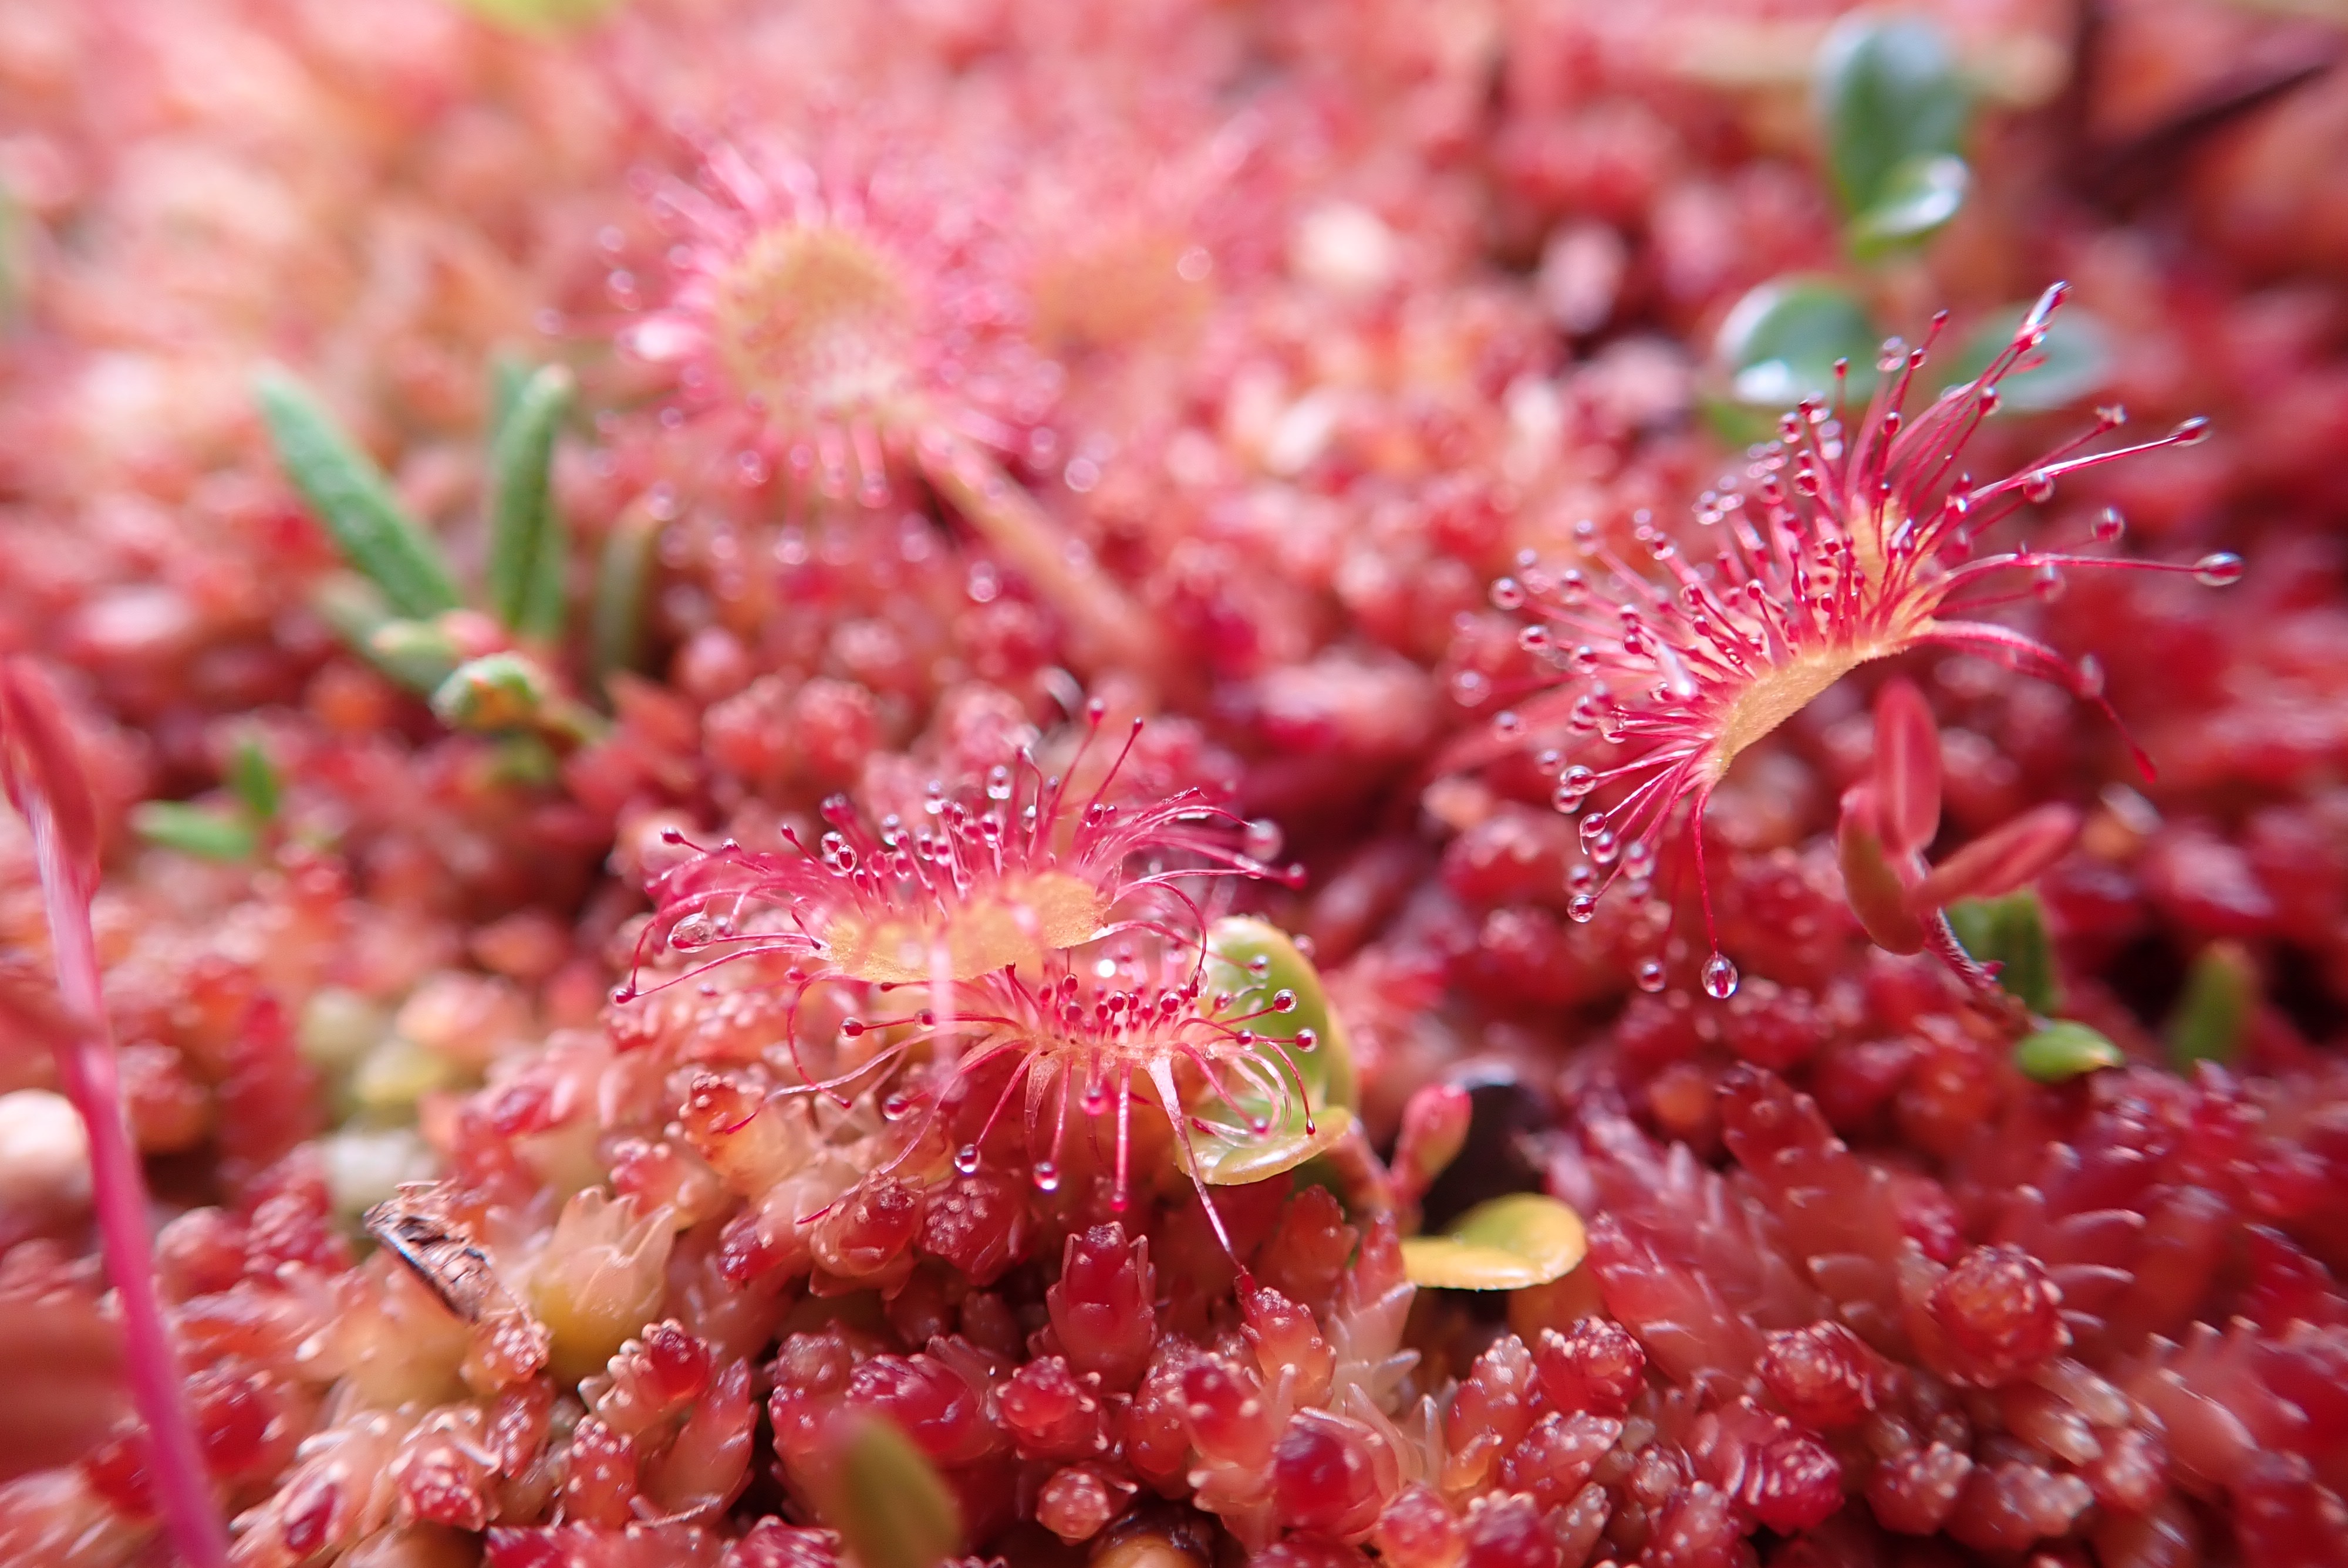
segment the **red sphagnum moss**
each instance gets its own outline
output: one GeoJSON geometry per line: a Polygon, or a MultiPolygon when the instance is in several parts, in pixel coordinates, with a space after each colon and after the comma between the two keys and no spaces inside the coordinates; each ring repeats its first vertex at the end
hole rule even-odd
{"type": "Polygon", "coordinates": [[[34,1568],[2337,1568],[2348,1544],[2348,670],[2341,73],[2311,73],[2321,25],[2142,0],[2077,33],[2018,6],[1930,5],[1977,104],[1974,200],[1930,247],[1881,262],[1852,256],[1796,80],[1833,7],[1499,4],[377,0],[29,0],[0,22],[0,1562],[34,1568]],[[1794,278],[1925,341],[1885,349],[1866,409],[1812,398],[1756,447],[1723,445],[1735,371],[1697,347],[1757,284],[1794,278]],[[289,477],[243,391],[265,361],[294,367],[347,450],[289,477]],[[489,602],[378,631],[346,574],[400,581],[402,560],[489,602]],[[2151,412],[2163,439],[2028,454],[2092,396],[2151,412]],[[448,653],[499,656],[433,711],[448,653]]]}

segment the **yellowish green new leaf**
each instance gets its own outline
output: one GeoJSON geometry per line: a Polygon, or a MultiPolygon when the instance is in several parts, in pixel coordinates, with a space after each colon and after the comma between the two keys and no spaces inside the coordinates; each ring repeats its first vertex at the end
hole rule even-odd
{"type": "Polygon", "coordinates": [[[1540,1194],[1512,1194],[1487,1202],[1468,1211],[1444,1235],[1409,1238],[1401,1243],[1406,1274],[1414,1285],[1430,1287],[1475,1290],[1519,1290],[1558,1279],[1576,1267],[1587,1252],[1587,1235],[1580,1215],[1564,1203],[1540,1194]]]}

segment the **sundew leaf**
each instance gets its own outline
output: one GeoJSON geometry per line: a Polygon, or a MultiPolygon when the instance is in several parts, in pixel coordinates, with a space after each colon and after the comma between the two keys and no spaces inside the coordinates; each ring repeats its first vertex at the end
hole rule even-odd
{"type": "Polygon", "coordinates": [[[517,633],[545,641],[559,638],[562,629],[567,538],[551,493],[551,469],[555,440],[574,396],[575,382],[567,368],[549,365],[531,374],[522,385],[509,415],[501,420],[492,447],[487,586],[490,610],[517,633]]]}
{"type": "Polygon", "coordinates": [[[1873,390],[1877,336],[1861,302],[1835,282],[1820,277],[1789,276],[1765,282],[1744,295],[1724,321],[1715,340],[1715,359],[1733,403],[1773,414],[1791,408],[1806,396],[1833,397],[1838,390],[1835,365],[1846,361],[1843,394],[1856,402],[1873,390]]]}
{"type": "MultiPolygon", "coordinates": [[[[2009,373],[1998,382],[1998,412],[2036,413],[2063,409],[2094,395],[2110,380],[2113,360],[2112,336],[2108,327],[2084,307],[2073,304],[2057,313],[2047,324],[2044,340],[2024,368],[2009,373]]],[[[2012,339],[2032,306],[2022,302],[2002,308],[1968,333],[1949,370],[1944,387],[1974,382],[2012,339]]]]}
{"type": "Polygon", "coordinates": [[[1997,978],[2000,987],[2021,1000],[2034,1015],[2053,1015],[2060,1005],[2054,953],[2037,894],[2027,889],[1994,898],[1960,900],[1946,909],[1950,924],[1966,952],[1980,962],[1998,964],[1997,978]]]}
{"type": "Polygon", "coordinates": [[[1284,932],[1255,917],[1231,917],[1216,921],[1208,933],[1206,979],[1210,994],[1230,999],[1216,1016],[1282,1041],[1254,1046],[1243,1064],[1234,1062],[1222,1077],[1230,1099],[1193,1107],[1189,1141],[1198,1179],[1210,1185],[1245,1185],[1293,1169],[1333,1149],[1351,1131],[1355,1082],[1348,1040],[1311,963],[1284,932]],[[1295,1004],[1287,1011],[1275,1010],[1281,992],[1292,993],[1295,1004]],[[1310,1050],[1286,1041],[1309,1030],[1313,1042],[1310,1050]],[[1275,1082],[1287,1085],[1285,1093],[1271,1092],[1275,1082]]]}
{"type": "Polygon", "coordinates": [[[2237,1058],[2259,1004],[2260,986],[2254,960],[2239,943],[2218,940],[2199,953],[2188,972],[2184,990],[2167,1023],[2166,1035],[2171,1063],[2183,1072],[2204,1061],[2230,1066],[2237,1058]]]}
{"type": "Polygon", "coordinates": [[[1512,1290],[1527,1288],[1560,1278],[1578,1266],[1587,1252],[1587,1235],[1581,1218],[1570,1206],[1540,1194],[1519,1193],[1496,1198],[1468,1210],[1444,1235],[1406,1238],[1402,1244],[1405,1274],[1415,1286],[1472,1290],[1512,1290]]]}
{"type": "Polygon", "coordinates": [[[2050,1083],[2066,1081],[2087,1072],[2123,1065],[2125,1057],[2116,1045],[2098,1031],[2075,1020],[2058,1020],[2027,1036],[2016,1045],[2013,1058],[2018,1069],[2034,1081],[2050,1083]]]}
{"type": "Polygon", "coordinates": [[[1848,231],[1854,250],[1862,256],[1873,256],[1900,244],[1921,239],[1951,220],[1961,208],[1971,184],[1971,170],[1963,159],[1950,154],[1922,154],[1904,161],[1890,171],[1874,204],[1852,218],[1848,231]]]}
{"type": "Polygon", "coordinates": [[[1316,968],[1284,931],[1255,917],[1227,917],[1213,923],[1208,933],[1207,986],[1210,993],[1228,993],[1232,999],[1225,1018],[1263,1014],[1253,1025],[1260,1031],[1292,1037],[1311,1030],[1315,1042],[1312,1049],[1290,1048],[1287,1053],[1313,1098],[1314,1106],[1353,1107],[1357,1086],[1344,1025],[1330,1005],[1316,968]],[[1296,1006],[1286,1013],[1272,1011],[1281,992],[1293,993],[1296,1006]]]}
{"type": "Polygon", "coordinates": [[[257,835],[252,823],[241,815],[179,802],[149,801],[134,807],[130,819],[132,829],[146,842],[202,858],[228,862],[249,859],[257,850],[257,835]]]}
{"type": "Polygon", "coordinates": [[[1848,16],[1827,35],[1814,63],[1814,97],[1834,190],[1848,221],[1865,226],[1872,215],[1914,200],[1915,192],[1934,183],[1921,176],[1927,159],[1961,153],[1972,101],[1948,40],[1935,23],[1920,15],[1860,12],[1848,16]]]}

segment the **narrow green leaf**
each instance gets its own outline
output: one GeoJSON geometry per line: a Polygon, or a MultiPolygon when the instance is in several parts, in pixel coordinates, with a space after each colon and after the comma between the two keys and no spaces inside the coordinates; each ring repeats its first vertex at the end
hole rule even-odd
{"type": "Polygon", "coordinates": [[[180,802],[151,801],[134,807],[130,820],[134,832],[151,844],[204,858],[223,861],[249,859],[257,850],[257,838],[252,825],[236,815],[180,802]]]}
{"type": "Polygon", "coordinates": [[[1854,402],[1864,399],[1873,389],[1878,338],[1861,303],[1839,284],[1824,278],[1791,276],[1761,284],[1744,296],[1725,319],[1715,341],[1715,358],[1735,404],[1774,413],[1791,409],[1805,396],[1834,397],[1838,390],[1835,365],[1838,360],[1848,362],[1843,394],[1854,402]]]}
{"type": "Polygon", "coordinates": [[[263,825],[274,820],[281,805],[282,787],[278,772],[256,736],[241,737],[230,753],[226,780],[252,822],[263,825]]]}
{"type": "Polygon", "coordinates": [[[2026,1075],[2041,1082],[2061,1082],[2095,1071],[2124,1065],[2125,1057],[2116,1045],[2095,1030],[2073,1020],[2058,1020],[2031,1034],[2016,1045],[2013,1057],[2016,1067],[2026,1075]]]}
{"type": "Polygon", "coordinates": [[[644,657],[647,603],[654,569],[654,548],[662,524],[641,507],[632,507],[620,518],[605,542],[599,563],[592,613],[591,651],[592,669],[599,684],[620,671],[638,669],[644,657]]]}
{"type": "Polygon", "coordinates": [[[501,350],[493,354],[489,364],[488,411],[488,442],[493,454],[499,438],[510,420],[530,375],[530,366],[520,357],[510,352],[501,350]]]}
{"type": "Polygon", "coordinates": [[[2239,943],[2222,940],[2211,943],[2197,956],[2188,973],[2184,991],[2167,1022],[2166,1034],[2171,1063],[2184,1072],[2204,1060],[2227,1066],[2237,1060],[2260,1002],[2261,987],[2254,959],[2239,943]]]}
{"type": "Polygon", "coordinates": [[[1587,1234],[1580,1215],[1567,1204],[1540,1194],[1518,1193],[1493,1199],[1467,1212],[1442,1235],[1407,1238],[1401,1244],[1406,1275],[1413,1284],[1429,1287],[1478,1290],[1519,1290],[1560,1278],[1576,1267],[1587,1252],[1587,1234]]]}
{"type": "Polygon", "coordinates": [[[1824,40],[1814,65],[1814,93],[1833,187],[1847,218],[1856,220],[1874,211],[1892,197],[1899,170],[1912,160],[1961,153],[1972,102],[1951,46],[1937,24],[1920,15],[1859,12],[1844,18],[1824,40]]]}
{"type": "Polygon", "coordinates": [[[531,374],[497,434],[492,455],[487,584],[490,609],[510,628],[525,636],[548,641],[560,637],[564,607],[563,573],[568,544],[551,494],[551,467],[556,437],[572,400],[576,384],[568,369],[549,365],[531,374]]]}
{"type": "Polygon", "coordinates": [[[458,0],[462,6],[487,20],[517,32],[541,35],[583,27],[598,21],[616,8],[620,0],[458,0]]]}
{"type": "Polygon", "coordinates": [[[375,584],[393,610],[411,617],[427,617],[458,607],[458,592],[437,540],[400,506],[382,471],[347,439],[323,406],[303,384],[282,369],[271,365],[261,372],[254,384],[255,397],[283,469],[335,541],[345,560],[375,584]]]}
{"type": "Polygon", "coordinates": [[[924,1454],[894,1423],[875,1415],[842,1415],[832,1430],[834,1440],[819,1491],[819,1512],[825,1522],[837,1531],[861,1568],[935,1568],[961,1549],[963,1526],[953,1494],[924,1454]]]}
{"type": "MultiPolygon", "coordinates": [[[[2085,307],[2069,303],[2050,320],[2037,353],[2022,368],[2005,374],[1998,384],[2000,412],[2037,413],[2069,407],[2096,394],[2110,379],[2114,356],[2111,330],[2085,307]]],[[[1976,382],[1998,353],[2006,347],[2032,306],[2025,303],[2004,306],[1969,333],[1948,370],[1943,387],[1976,382]]]]}
{"type": "Polygon", "coordinates": [[[1870,256],[1927,236],[1951,220],[1960,209],[1970,186],[1971,171],[1962,159],[1950,154],[1919,154],[1892,169],[1873,204],[1851,219],[1849,235],[1853,247],[1861,256],[1870,256]]]}
{"type": "Polygon", "coordinates": [[[388,675],[412,690],[428,695],[438,690],[460,662],[460,653],[453,639],[437,622],[392,618],[379,624],[369,637],[365,650],[371,660],[388,675]]]}
{"type": "Polygon", "coordinates": [[[2044,922],[2043,907],[2034,892],[2026,889],[1995,898],[1961,900],[1946,908],[1950,924],[1968,955],[1984,963],[1997,963],[1999,986],[2020,999],[2033,1013],[2046,1017],[2055,1012],[2060,1003],[2054,954],[2044,922]]]}
{"type": "Polygon", "coordinates": [[[31,221],[5,183],[0,183],[0,326],[5,326],[15,317],[29,290],[31,221]]]}

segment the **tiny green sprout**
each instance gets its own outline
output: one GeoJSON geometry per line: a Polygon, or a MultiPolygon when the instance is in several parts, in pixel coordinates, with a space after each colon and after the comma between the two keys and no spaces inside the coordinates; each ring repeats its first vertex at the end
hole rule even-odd
{"type": "Polygon", "coordinates": [[[434,692],[430,700],[435,715],[451,729],[481,733],[534,731],[575,742],[595,738],[606,728],[602,718],[564,696],[548,672],[528,655],[509,651],[481,655],[457,667],[434,692]]]}
{"type": "Polygon", "coordinates": [[[2013,1058],[2018,1069],[2036,1081],[2050,1083],[2063,1082],[2093,1071],[2122,1065],[2125,1059],[2118,1047],[2102,1034],[2082,1023],[2065,1020],[2046,1024],[2018,1042],[2013,1058]]]}
{"type": "Polygon", "coordinates": [[[1468,1211],[1445,1235],[1407,1238],[1401,1243],[1406,1275],[1415,1286],[1471,1290],[1517,1290],[1548,1283],[1570,1272],[1587,1253],[1587,1235],[1581,1216],[1570,1206],[1541,1194],[1518,1193],[1491,1200],[1468,1211]]]}
{"type": "Polygon", "coordinates": [[[645,610],[654,568],[654,551],[661,523],[649,508],[639,504],[623,513],[605,539],[597,568],[591,614],[590,639],[591,666],[598,683],[607,683],[613,675],[641,667],[644,656],[645,610]]]}
{"type": "Polygon", "coordinates": [[[2170,1062],[2179,1071],[2188,1072],[2202,1061],[2228,1066],[2237,1060],[2259,1005],[2261,987],[2254,958],[2240,943],[2223,940],[2210,943],[2196,957],[2187,975],[2184,989],[2165,1029],[2170,1062]]]}
{"type": "Polygon", "coordinates": [[[274,821],[282,805],[282,782],[277,769],[257,737],[247,735],[239,739],[231,751],[227,769],[227,783],[248,818],[263,826],[274,821]]]}
{"type": "Polygon", "coordinates": [[[837,1417],[830,1452],[821,1463],[817,1493],[818,1512],[864,1568],[934,1568],[960,1550],[963,1528],[953,1494],[926,1457],[896,1425],[879,1416],[860,1414],[837,1417]]]}
{"type": "Polygon", "coordinates": [[[258,849],[258,835],[252,822],[240,814],[174,801],[149,801],[134,807],[129,820],[134,832],[148,843],[205,859],[227,862],[250,859],[258,849]]]}
{"type": "Polygon", "coordinates": [[[2034,891],[2024,889],[2001,897],[1959,900],[1947,907],[1949,922],[1964,951],[1985,965],[1995,964],[1998,986],[2020,999],[2034,1014],[2053,1015],[2060,1006],[2053,949],[2044,923],[2043,907],[2034,891]]]}

